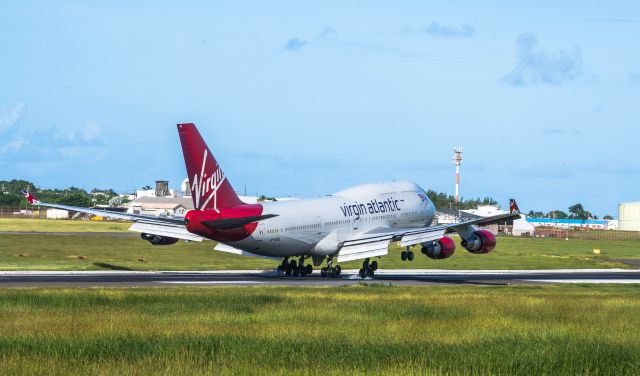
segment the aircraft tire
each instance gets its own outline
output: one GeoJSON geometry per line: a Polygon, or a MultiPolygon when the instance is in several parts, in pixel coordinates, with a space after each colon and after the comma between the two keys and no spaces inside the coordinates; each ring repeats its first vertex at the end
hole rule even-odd
{"type": "Polygon", "coordinates": [[[306,273],[307,275],[311,275],[313,272],[313,266],[311,264],[307,264],[306,267],[306,273]]]}
{"type": "Polygon", "coordinates": [[[288,277],[292,276],[293,271],[291,267],[289,266],[288,265],[285,269],[285,273],[288,277]]]}
{"type": "Polygon", "coordinates": [[[341,273],[341,269],[342,270],[340,265],[338,265],[335,267],[336,273],[336,274],[338,277],[341,273]]]}
{"type": "Polygon", "coordinates": [[[359,275],[363,280],[366,276],[365,271],[364,269],[360,269],[359,271],[359,275]]]}
{"type": "Polygon", "coordinates": [[[402,251],[401,254],[401,259],[402,261],[406,261],[408,256],[406,251],[402,251]]]}
{"type": "Polygon", "coordinates": [[[407,258],[409,261],[413,261],[414,259],[414,253],[412,251],[408,251],[410,252],[407,252],[407,258]]]}
{"type": "Polygon", "coordinates": [[[378,269],[378,265],[377,261],[372,261],[374,262],[371,262],[370,266],[370,270],[372,271],[376,271],[378,269]]]}

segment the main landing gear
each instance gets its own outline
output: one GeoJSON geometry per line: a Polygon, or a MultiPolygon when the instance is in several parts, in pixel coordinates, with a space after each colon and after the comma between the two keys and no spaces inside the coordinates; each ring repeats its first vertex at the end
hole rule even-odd
{"type": "Polygon", "coordinates": [[[289,257],[283,258],[281,265],[277,266],[277,271],[279,276],[304,276],[312,274],[313,270],[313,266],[310,264],[304,265],[305,256],[301,256],[298,261],[294,260],[289,260],[289,257]]]}
{"type": "Polygon", "coordinates": [[[373,278],[376,270],[378,269],[378,265],[377,261],[370,262],[370,258],[367,258],[363,263],[363,267],[361,268],[359,272],[359,276],[364,279],[364,278],[369,277],[373,278]]]}
{"type": "Polygon", "coordinates": [[[412,250],[411,252],[411,248],[412,247],[408,246],[406,247],[406,251],[402,251],[401,254],[401,260],[404,261],[413,261],[414,257],[414,254],[412,250]]]}
{"type": "Polygon", "coordinates": [[[324,277],[333,278],[338,277],[341,273],[341,266],[339,265],[333,266],[333,258],[331,257],[330,256],[327,262],[327,267],[323,267],[321,270],[321,276],[324,277]]]}

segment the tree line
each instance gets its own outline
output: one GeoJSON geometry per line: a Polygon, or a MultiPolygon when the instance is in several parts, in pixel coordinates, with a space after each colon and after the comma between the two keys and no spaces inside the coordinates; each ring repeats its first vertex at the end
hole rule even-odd
{"type": "Polygon", "coordinates": [[[460,197],[457,208],[455,201],[455,197],[442,192],[437,192],[433,190],[427,190],[427,195],[437,209],[460,209],[464,210],[471,209],[475,209],[479,206],[484,206],[489,205],[494,206],[498,204],[498,202],[492,198],[486,197],[482,199],[478,198],[466,200],[464,197],[460,197]]]}
{"type": "Polygon", "coordinates": [[[24,180],[13,179],[9,181],[0,180],[0,206],[17,207],[21,207],[26,206],[26,200],[20,191],[25,190],[29,190],[40,200],[47,202],[84,207],[89,207],[102,204],[104,205],[108,204],[110,199],[119,195],[111,189],[105,189],[101,190],[96,188],[89,192],[81,188],[74,187],[70,187],[63,189],[49,189],[39,188],[32,182],[24,180]]]}
{"type": "MultiPolygon", "coordinates": [[[[9,181],[0,180],[0,206],[15,207],[26,206],[26,201],[20,190],[28,189],[35,194],[40,200],[53,203],[84,207],[90,207],[96,205],[107,205],[111,199],[119,195],[111,189],[99,189],[95,188],[89,192],[81,188],[73,187],[62,189],[49,189],[39,188],[31,181],[14,179],[9,181]]],[[[532,210],[527,213],[527,217],[538,218],[575,219],[598,219],[598,216],[585,209],[582,204],[578,203],[569,207],[567,212],[560,210],[553,210],[549,212],[534,211],[532,210]]],[[[456,209],[455,196],[428,189],[427,195],[437,209],[456,209]]],[[[457,208],[463,210],[474,209],[480,206],[490,205],[494,206],[499,203],[490,197],[467,199],[461,196],[457,208]]],[[[272,199],[266,196],[260,196],[260,200],[272,199]]],[[[609,215],[605,215],[603,219],[614,219],[609,215]]],[[[149,185],[142,189],[152,189],[149,185]]]]}
{"type": "MultiPolygon", "coordinates": [[[[585,209],[581,203],[577,203],[572,205],[568,207],[568,213],[561,210],[553,210],[546,213],[538,211],[530,211],[527,214],[528,217],[535,218],[541,218],[564,219],[577,219],[581,220],[594,219],[598,219],[598,216],[585,209]]],[[[606,215],[601,218],[607,220],[613,219],[612,215],[606,215]]]]}

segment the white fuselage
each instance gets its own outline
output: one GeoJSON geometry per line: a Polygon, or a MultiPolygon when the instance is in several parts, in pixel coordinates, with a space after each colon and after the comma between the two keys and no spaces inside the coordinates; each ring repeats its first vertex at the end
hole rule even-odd
{"type": "Polygon", "coordinates": [[[229,245],[257,255],[279,257],[308,255],[317,256],[335,255],[338,251],[340,243],[356,235],[381,227],[422,227],[430,225],[434,218],[435,208],[422,188],[412,182],[392,182],[386,183],[362,185],[347,189],[322,198],[263,203],[263,214],[276,214],[277,216],[260,222],[251,236],[238,242],[228,243],[229,245]]]}

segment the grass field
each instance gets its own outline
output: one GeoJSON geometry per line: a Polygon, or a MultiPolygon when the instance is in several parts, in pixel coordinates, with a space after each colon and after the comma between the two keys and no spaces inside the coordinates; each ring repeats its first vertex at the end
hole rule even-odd
{"type": "Polygon", "coordinates": [[[137,289],[32,289],[0,290],[0,368],[3,374],[287,374],[428,374],[637,375],[640,371],[640,287],[616,286],[420,287],[361,286],[336,288],[298,288],[252,287],[137,289]]]}
{"type": "MultiPolygon", "coordinates": [[[[215,243],[210,241],[186,243],[182,242],[169,246],[153,246],[137,237],[137,233],[128,232],[129,223],[89,221],[0,218],[0,232],[20,231],[25,232],[45,232],[37,235],[0,235],[0,270],[99,270],[103,269],[144,270],[202,270],[274,268],[279,262],[271,260],[239,256],[213,251],[215,243]],[[46,235],[46,232],[111,232],[128,233],[131,237],[115,237],[106,235],[74,236],[46,235]]],[[[498,246],[494,252],[484,255],[472,255],[459,246],[453,257],[445,260],[432,260],[419,253],[419,248],[415,246],[416,258],[413,262],[401,262],[399,255],[401,249],[393,244],[390,248],[390,255],[379,261],[382,268],[496,269],[598,268],[630,268],[629,264],[621,263],[620,259],[640,259],[640,241],[606,240],[581,240],[514,238],[498,238],[498,246]],[[600,256],[593,253],[595,248],[602,250],[600,256]]],[[[340,264],[345,268],[360,268],[360,261],[340,264]]]]}
{"type": "Polygon", "coordinates": [[[125,222],[76,220],[55,220],[24,218],[0,218],[0,232],[126,232],[132,223],[125,222]]]}
{"type": "MultiPolygon", "coordinates": [[[[210,241],[186,243],[182,242],[168,246],[152,246],[132,233],[131,237],[97,236],[21,235],[0,235],[0,270],[101,270],[105,269],[140,270],[205,270],[274,268],[279,261],[241,256],[212,251],[215,243],[210,241]]],[[[391,246],[389,255],[379,260],[381,268],[489,269],[537,269],[560,268],[628,268],[632,266],[612,260],[625,259],[640,259],[640,241],[608,241],[508,238],[499,238],[496,251],[485,255],[473,255],[459,247],[451,258],[443,260],[432,260],[419,253],[419,249],[415,247],[416,257],[413,262],[401,262],[399,247],[391,246]],[[602,250],[600,255],[593,254],[594,247],[602,250]]],[[[360,268],[360,262],[341,263],[344,268],[360,268]]]]}

